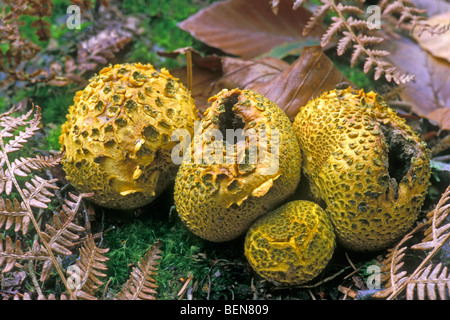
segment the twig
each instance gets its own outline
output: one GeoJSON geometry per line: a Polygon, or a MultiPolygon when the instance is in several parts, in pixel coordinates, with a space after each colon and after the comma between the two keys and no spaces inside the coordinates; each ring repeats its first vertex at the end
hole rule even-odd
{"type": "Polygon", "coordinates": [[[189,91],[191,92],[192,90],[193,75],[192,72],[192,53],[190,49],[188,49],[186,53],[187,65],[187,86],[189,91]]]}
{"type": "Polygon", "coordinates": [[[43,293],[39,285],[39,283],[36,276],[33,265],[33,262],[30,260],[27,265],[28,267],[28,271],[34,286],[38,294],[38,298],[39,297],[43,296],[43,293]]]}
{"type": "Polygon", "coordinates": [[[189,284],[193,278],[193,276],[190,276],[185,282],[181,289],[179,291],[177,295],[178,297],[179,295],[179,300],[181,300],[186,292],[187,288],[189,284]]]}

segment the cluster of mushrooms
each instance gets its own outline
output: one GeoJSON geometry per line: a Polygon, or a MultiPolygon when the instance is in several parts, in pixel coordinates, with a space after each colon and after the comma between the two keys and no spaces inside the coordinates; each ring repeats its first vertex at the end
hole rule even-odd
{"type": "Polygon", "coordinates": [[[417,134],[376,93],[350,89],[328,91],[300,108],[292,123],[282,109],[263,96],[250,90],[225,89],[210,98],[211,105],[201,117],[188,90],[164,69],[157,72],[151,64],[118,64],[105,68],[92,78],[84,90],[77,92],[62,129],[60,140],[66,177],[80,193],[93,193],[91,200],[101,206],[117,209],[133,209],[149,204],[174,182],[174,199],[177,211],[185,226],[200,238],[215,242],[231,241],[245,234],[245,255],[250,265],[259,275],[278,285],[297,285],[310,281],[321,273],[331,258],[337,244],[354,251],[376,251],[387,247],[408,231],[416,220],[425,197],[430,177],[429,152],[417,134]],[[295,192],[307,182],[313,200],[295,199],[295,192]],[[300,181],[302,172],[307,181],[300,181]]]}

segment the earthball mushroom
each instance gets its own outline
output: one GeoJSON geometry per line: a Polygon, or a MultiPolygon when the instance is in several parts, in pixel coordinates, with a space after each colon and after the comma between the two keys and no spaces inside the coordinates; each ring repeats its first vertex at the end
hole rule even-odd
{"type": "Polygon", "coordinates": [[[259,218],[253,223],[247,232],[244,245],[246,258],[254,271],[267,280],[278,285],[299,285],[307,282],[318,276],[325,268],[333,255],[335,247],[335,236],[332,224],[324,210],[314,202],[303,200],[297,200],[289,202],[259,218]]]}
{"type": "Polygon", "coordinates": [[[391,245],[408,231],[413,225],[417,218],[426,195],[430,176],[430,155],[426,145],[407,123],[393,109],[389,108],[379,94],[348,88],[344,90],[332,90],[311,101],[305,106],[301,108],[294,121],[294,130],[299,141],[303,162],[302,170],[310,183],[311,190],[317,201],[322,201],[333,223],[339,242],[348,249],[358,251],[373,251],[383,249],[391,245]]]}
{"type": "Polygon", "coordinates": [[[90,199],[101,206],[117,209],[131,209],[143,206],[151,202],[174,180],[178,166],[171,159],[172,148],[178,143],[171,139],[174,129],[184,129],[193,134],[194,122],[199,119],[197,110],[189,91],[163,68],[159,73],[151,64],[122,64],[106,67],[90,80],[85,89],[76,93],[73,104],[70,108],[60,138],[63,156],[62,165],[68,179],[80,193],[94,193],[90,199]]]}
{"type": "Polygon", "coordinates": [[[266,213],[293,194],[300,180],[301,160],[298,142],[287,115],[274,103],[263,96],[252,91],[236,89],[230,90],[225,89],[210,99],[212,104],[206,111],[182,160],[175,182],[175,205],[180,218],[193,233],[204,239],[216,242],[232,240],[244,234],[252,222],[258,217],[266,213]]]}

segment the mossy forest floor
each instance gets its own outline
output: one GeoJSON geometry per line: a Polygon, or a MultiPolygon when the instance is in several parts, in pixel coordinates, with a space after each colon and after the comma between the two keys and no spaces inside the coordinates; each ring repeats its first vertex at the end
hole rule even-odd
{"type": "MultiPolygon", "coordinates": [[[[215,244],[198,238],[183,226],[174,207],[172,189],[170,188],[154,202],[142,208],[128,212],[117,212],[94,206],[96,220],[92,222],[93,232],[103,232],[100,241],[102,247],[110,248],[106,281],[99,293],[99,298],[108,299],[114,297],[128,277],[131,270],[149,247],[158,239],[162,241],[161,255],[156,278],[159,289],[156,298],[169,300],[188,299],[341,299],[346,295],[338,286],[367,289],[367,267],[378,263],[382,252],[368,255],[347,253],[338,247],[331,262],[324,272],[308,285],[298,288],[277,288],[257,276],[249,267],[243,254],[243,237],[230,242],[215,244]]],[[[168,51],[191,45],[202,53],[208,53],[211,49],[192,38],[189,34],[178,29],[176,23],[185,19],[201,8],[207,6],[213,0],[175,0],[169,1],[140,0],[136,1],[113,2],[121,11],[123,15],[137,15],[143,31],[137,36],[114,58],[114,62],[135,62],[152,63],[158,68],[175,68],[185,63],[182,59],[174,60],[160,57],[156,53],[157,49],[168,51]]],[[[27,99],[42,107],[43,117],[43,131],[36,137],[35,148],[45,152],[59,151],[58,135],[68,109],[77,90],[82,89],[75,84],[57,87],[42,83],[30,86],[19,83],[14,88],[4,89],[0,98],[0,111],[4,112],[14,104],[27,99]]],[[[54,59],[65,56],[61,52],[75,46],[76,36],[71,41],[71,33],[67,33],[61,25],[61,18],[69,2],[57,0],[51,17],[54,55],[45,56],[41,59],[54,59]]],[[[360,69],[348,67],[348,57],[339,57],[331,50],[329,57],[348,79],[361,87],[369,90],[376,87],[370,75],[365,75],[360,69]]],[[[79,32],[89,32],[90,25],[86,24],[79,32]]],[[[27,34],[32,40],[38,42],[32,34],[27,34]]],[[[436,199],[427,199],[430,206],[436,199]]],[[[52,291],[51,287],[47,287],[47,291],[52,291]]],[[[86,73],[87,78],[92,74],[86,73]]],[[[31,22],[25,19],[26,24],[31,22]]]]}

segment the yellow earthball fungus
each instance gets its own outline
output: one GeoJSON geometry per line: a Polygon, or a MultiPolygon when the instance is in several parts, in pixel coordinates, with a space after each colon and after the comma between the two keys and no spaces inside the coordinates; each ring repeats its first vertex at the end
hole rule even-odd
{"type": "Polygon", "coordinates": [[[251,267],[262,277],[278,285],[298,285],[310,281],[322,272],[332,257],[335,246],[335,236],[332,225],[328,217],[319,205],[309,201],[299,200],[289,202],[256,220],[247,232],[245,240],[245,255],[251,267]]]}
{"type": "Polygon", "coordinates": [[[297,140],[292,129],[292,125],[285,113],[274,103],[263,96],[249,90],[232,89],[222,91],[210,99],[212,105],[206,110],[194,138],[183,159],[176,178],[174,195],[177,212],[184,223],[193,233],[202,238],[216,242],[232,240],[244,233],[255,219],[272,209],[295,191],[300,179],[301,159],[297,140]],[[239,130],[243,133],[244,139],[228,139],[239,130]]]}
{"type": "Polygon", "coordinates": [[[303,162],[302,170],[309,181],[313,194],[318,201],[322,201],[332,221],[340,243],[348,249],[359,251],[372,251],[386,248],[409,230],[416,220],[426,195],[430,176],[429,152],[426,145],[395,111],[387,106],[381,96],[373,92],[366,93],[362,90],[356,91],[350,88],[343,90],[332,90],[311,101],[300,110],[294,121],[294,130],[299,141],[303,162]]]}
{"type": "Polygon", "coordinates": [[[152,66],[137,63],[116,65],[105,68],[92,78],[84,90],[77,92],[67,118],[67,122],[63,125],[60,140],[64,157],[62,163],[68,179],[81,193],[93,193],[91,200],[102,206],[117,209],[132,209],[148,204],[156,197],[174,180],[178,166],[171,159],[171,150],[178,142],[170,140],[175,129],[185,129],[193,134],[194,121],[199,119],[196,108],[188,90],[164,69],[158,72],[152,66]]]}

